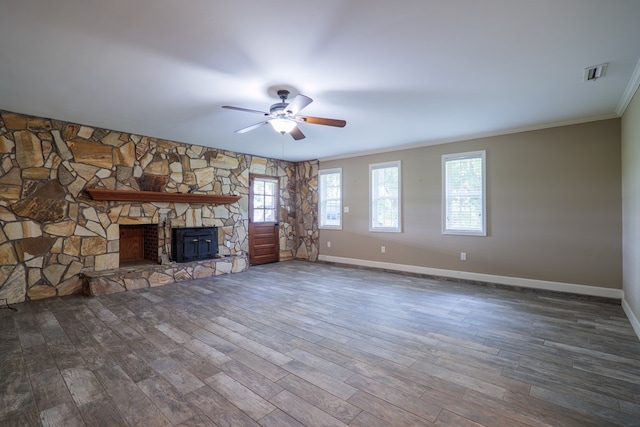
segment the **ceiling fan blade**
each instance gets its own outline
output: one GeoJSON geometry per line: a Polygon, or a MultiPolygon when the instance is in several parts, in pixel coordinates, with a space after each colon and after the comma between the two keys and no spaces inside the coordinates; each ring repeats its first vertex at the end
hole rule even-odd
{"type": "Polygon", "coordinates": [[[299,128],[299,127],[296,126],[290,133],[294,140],[300,140],[305,138],[305,136],[299,128]]]}
{"type": "Polygon", "coordinates": [[[298,116],[297,118],[301,118],[304,122],[314,124],[330,126],[339,127],[343,127],[347,124],[345,120],[315,117],[307,116],[298,116]]]}
{"type": "Polygon", "coordinates": [[[239,134],[248,132],[258,128],[268,123],[268,121],[263,122],[257,123],[241,129],[235,131],[235,133],[239,133],[239,134]]]}
{"type": "Polygon", "coordinates": [[[294,116],[300,111],[314,101],[312,99],[304,95],[299,94],[290,102],[286,109],[287,112],[294,116]]]}
{"type": "Polygon", "coordinates": [[[242,108],[240,107],[228,106],[224,105],[226,106],[222,106],[222,108],[240,111],[254,113],[260,114],[266,116],[267,116],[270,114],[265,112],[257,110],[242,108]]]}

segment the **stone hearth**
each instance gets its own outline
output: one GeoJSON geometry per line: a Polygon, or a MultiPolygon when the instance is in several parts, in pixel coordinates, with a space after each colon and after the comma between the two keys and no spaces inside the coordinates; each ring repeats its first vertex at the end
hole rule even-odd
{"type": "Polygon", "coordinates": [[[206,278],[224,274],[243,272],[247,269],[248,263],[245,255],[230,256],[209,260],[196,261],[185,263],[172,263],[168,265],[149,265],[126,267],[117,269],[82,273],[84,294],[95,296],[109,294],[142,288],[158,286],[194,279],[206,278]]]}

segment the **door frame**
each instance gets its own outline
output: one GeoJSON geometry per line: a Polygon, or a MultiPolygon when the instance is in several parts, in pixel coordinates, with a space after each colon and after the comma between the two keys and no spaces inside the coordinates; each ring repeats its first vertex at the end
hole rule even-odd
{"type": "Polygon", "coordinates": [[[261,174],[256,174],[250,173],[249,178],[249,211],[248,216],[249,228],[248,232],[249,238],[249,264],[253,265],[270,262],[278,262],[280,258],[280,177],[276,176],[261,174]],[[254,182],[257,178],[271,181],[275,181],[276,185],[275,203],[275,221],[254,223],[254,182]],[[263,230],[267,227],[273,227],[273,234],[274,252],[270,258],[266,261],[260,261],[256,259],[260,256],[255,255],[256,249],[255,234],[256,224],[264,225],[263,230]]]}

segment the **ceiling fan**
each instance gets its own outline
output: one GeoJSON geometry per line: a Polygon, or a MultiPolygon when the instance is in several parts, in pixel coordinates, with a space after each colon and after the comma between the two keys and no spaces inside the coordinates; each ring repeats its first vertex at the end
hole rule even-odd
{"type": "Polygon", "coordinates": [[[328,126],[343,127],[347,124],[345,120],[298,115],[301,110],[310,104],[313,100],[307,96],[299,94],[289,103],[286,102],[290,92],[287,90],[281,89],[276,92],[281,101],[270,106],[269,113],[261,111],[231,106],[222,106],[222,108],[247,112],[260,114],[269,117],[263,121],[235,131],[237,133],[243,133],[251,131],[267,124],[271,124],[274,129],[284,135],[288,133],[292,136],[294,140],[300,140],[306,137],[298,127],[298,123],[308,123],[328,126]]]}

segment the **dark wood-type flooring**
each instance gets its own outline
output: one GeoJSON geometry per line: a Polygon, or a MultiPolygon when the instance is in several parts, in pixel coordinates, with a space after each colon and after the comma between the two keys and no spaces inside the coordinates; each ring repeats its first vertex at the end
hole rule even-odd
{"type": "Polygon", "coordinates": [[[557,294],[496,288],[432,280],[404,275],[314,263],[295,261],[253,267],[247,272],[94,298],[75,296],[17,305],[18,313],[0,309],[0,425],[91,426],[394,426],[640,426],[640,344],[619,304],[557,294]]]}

